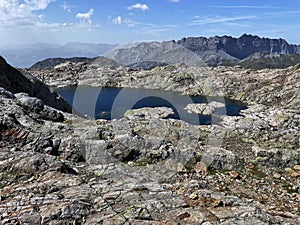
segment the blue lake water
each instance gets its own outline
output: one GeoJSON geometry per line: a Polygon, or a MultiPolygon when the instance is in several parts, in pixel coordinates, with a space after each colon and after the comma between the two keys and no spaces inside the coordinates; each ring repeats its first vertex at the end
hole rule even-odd
{"type": "Polygon", "coordinates": [[[95,119],[105,119],[109,120],[114,119],[119,119],[123,117],[125,112],[130,109],[136,109],[144,107],[156,107],[165,106],[173,109],[174,113],[169,118],[180,119],[192,124],[209,124],[217,122],[219,120],[219,116],[210,116],[200,115],[193,113],[191,114],[184,110],[187,104],[194,103],[205,103],[213,101],[223,102],[227,106],[217,110],[219,111],[214,114],[234,116],[239,115],[240,110],[244,109],[247,107],[239,101],[219,97],[191,96],[182,95],[178,92],[159,90],[133,89],[134,88],[110,88],[83,86],[76,87],[68,87],[56,89],[56,92],[60,95],[79,112],[95,119]]]}

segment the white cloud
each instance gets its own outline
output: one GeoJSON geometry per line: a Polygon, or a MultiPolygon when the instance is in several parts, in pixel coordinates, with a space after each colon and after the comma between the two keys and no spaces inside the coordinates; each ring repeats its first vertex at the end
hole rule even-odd
{"type": "Polygon", "coordinates": [[[3,26],[13,26],[26,24],[30,24],[34,23],[34,20],[39,18],[32,12],[39,10],[43,10],[47,8],[50,3],[56,1],[54,0],[31,0],[33,1],[27,0],[23,1],[15,0],[1,0],[0,3],[0,21],[3,26]]]}
{"type": "Polygon", "coordinates": [[[60,6],[62,8],[69,13],[71,13],[72,12],[71,8],[75,8],[77,6],[70,5],[65,2],[60,6]]]}
{"type": "Polygon", "coordinates": [[[155,36],[159,36],[163,34],[174,30],[179,28],[179,26],[170,24],[166,24],[160,25],[148,23],[140,23],[140,25],[144,26],[137,32],[143,35],[155,36]]]}
{"type": "Polygon", "coordinates": [[[70,23],[66,22],[58,23],[50,23],[36,22],[34,25],[14,27],[9,27],[5,28],[0,25],[0,34],[5,33],[5,35],[0,35],[0,43],[4,43],[7,44],[8,42],[21,44],[25,43],[46,42],[46,43],[53,42],[61,42],[80,41],[84,40],[87,42],[92,41],[96,42],[98,40],[92,39],[97,36],[102,32],[100,24],[78,23],[70,23]]]}
{"type": "Polygon", "coordinates": [[[84,13],[78,13],[76,16],[76,18],[84,20],[90,20],[91,17],[94,13],[94,9],[91,8],[88,12],[84,13]]]}
{"type": "Polygon", "coordinates": [[[117,17],[112,19],[112,23],[115,24],[122,24],[122,17],[120,16],[117,17]]]}
{"type": "Polygon", "coordinates": [[[167,0],[170,2],[175,3],[179,3],[181,1],[179,0],[167,0]]]}
{"type": "Polygon", "coordinates": [[[118,16],[114,18],[109,17],[109,21],[110,19],[112,23],[115,24],[119,25],[124,24],[128,26],[129,27],[133,27],[138,23],[130,19],[125,18],[125,19],[120,16],[118,16]]]}
{"type": "Polygon", "coordinates": [[[133,5],[132,5],[126,8],[129,10],[139,9],[143,11],[145,11],[149,10],[149,6],[145,4],[137,3],[133,5]]]}
{"type": "Polygon", "coordinates": [[[162,35],[162,33],[168,32],[174,30],[171,28],[156,28],[150,29],[144,28],[139,32],[143,34],[143,35],[147,35],[156,36],[162,35]]]}
{"type": "MultiPolygon", "coordinates": [[[[56,1],[54,0],[25,0],[24,3],[23,3],[18,6],[23,7],[29,9],[30,11],[41,10],[46,9],[49,4],[50,3],[56,1]]],[[[17,0],[10,0],[10,2],[18,3],[19,5],[19,1],[17,0]]],[[[7,0],[4,0],[4,2],[6,1],[7,3],[7,0]]]]}
{"type": "Polygon", "coordinates": [[[212,18],[205,17],[201,19],[201,17],[197,16],[193,18],[197,19],[193,21],[188,25],[200,25],[216,23],[223,23],[239,21],[244,20],[255,19],[258,17],[254,16],[246,16],[228,17],[210,17],[212,18]]]}
{"type": "MultiPolygon", "coordinates": [[[[0,0],[0,34],[6,34],[4,35],[0,35],[0,43],[14,42],[18,43],[23,41],[28,42],[35,42],[42,41],[46,42],[50,40],[60,40],[64,34],[66,42],[70,38],[70,34],[76,33],[83,38],[87,39],[91,38],[90,32],[99,32],[101,25],[92,23],[91,18],[94,12],[92,8],[86,13],[78,13],[77,18],[81,21],[77,22],[44,22],[44,18],[46,18],[42,10],[46,9],[50,3],[57,0],[0,0]]],[[[77,6],[72,6],[67,4],[59,6],[66,11],[77,6]]]]}

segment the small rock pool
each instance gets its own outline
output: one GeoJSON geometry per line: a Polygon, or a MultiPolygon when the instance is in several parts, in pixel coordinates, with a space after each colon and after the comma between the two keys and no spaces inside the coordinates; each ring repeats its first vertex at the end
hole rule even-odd
{"type": "Polygon", "coordinates": [[[60,95],[79,112],[95,119],[105,119],[109,120],[122,118],[127,110],[145,107],[158,107],[165,106],[173,109],[174,114],[168,117],[170,118],[179,119],[192,124],[198,124],[205,125],[217,122],[222,115],[236,116],[239,115],[240,111],[247,108],[242,102],[226,98],[206,96],[187,96],[177,92],[161,90],[136,89],[132,88],[112,88],[102,87],[80,86],[75,87],[56,88],[56,92],[60,95]],[[187,105],[191,104],[212,103],[218,102],[223,103],[223,107],[219,108],[214,111],[212,115],[207,115],[192,113],[187,109],[187,105]]]}

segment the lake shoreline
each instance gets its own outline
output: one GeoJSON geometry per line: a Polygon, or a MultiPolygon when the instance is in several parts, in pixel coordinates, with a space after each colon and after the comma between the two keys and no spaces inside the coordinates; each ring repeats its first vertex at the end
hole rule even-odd
{"type": "Polygon", "coordinates": [[[182,119],[187,122],[195,124],[211,124],[211,117],[212,115],[216,116],[218,111],[218,116],[220,117],[228,115],[233,116],[238,116],[240,111],[247,108],[242,102],[221,97],[213,96],[193,96],[183,95],[179,92],[143,89],[121,88],[114,88],[82,86],[78,86],[76,87],[68,87],[55,89],[57,93],[61,95],[70,105],[74,105],[77,111],[90,117],[96,119],[121,119],[127,110],[145,107],[169,107],[175,112],[167,118],[182,119]],[[91,95],[97,95],[94,105],[87,106],[82,104],[91,99],[91,95]],[[198,107],[202,106],[202,111],[196,110],[194,109],[198,106],[198,107]],[[92,108],[96,109],[92,113],[86,108],[92,108]],[[73,100],[76,96],[76,101],[73,100]]]}

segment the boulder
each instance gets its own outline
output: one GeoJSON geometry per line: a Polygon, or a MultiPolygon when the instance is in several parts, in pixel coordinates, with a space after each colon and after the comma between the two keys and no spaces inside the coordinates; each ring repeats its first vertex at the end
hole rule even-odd
{"type": "Polygon", "coordinates": [[[224,108],[225,110],[225,104],[221,102],[219,102],[213,101],[208,103],[204,103],[188,104],[185,108],[186,111],[187,109],[188,113],[195,113],[205,115],[211,115],[215,113],[216,113],[217,109],[221,109],[224,108]]]}
{"type": "Polygon", "coordinates": [[[161,118],[165,118],[174,113],[172,109],[165,107],[158,107],[152,108],[147,107],[139,109],[131,110],[130,110],[125,113],[125,117],[131,120],[142,119],[152,119],[157,118],[155,119],[161,118]]]}

